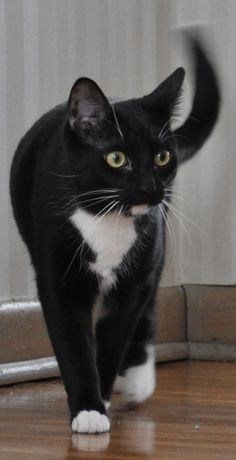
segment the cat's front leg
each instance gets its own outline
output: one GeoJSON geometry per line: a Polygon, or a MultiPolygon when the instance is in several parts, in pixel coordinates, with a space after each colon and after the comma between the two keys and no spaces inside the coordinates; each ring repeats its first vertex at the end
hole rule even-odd
{"type": "Polygon", "coordinates": [[[99,376],[97,371],[95,345],[92,327],[92,304],[94,299],[93,290],[87,288],[85,280],[78,280],[77,285],[70,282],[70,286],[56,287],[43,276],[38,278],[38,289],[49,333],[62,376],[68,397],[68,401],[71,413],[72,430],[81,433],[90,433],[105,432],[110,429],[110,423],[106,413],[106,409],[101,398],[99,376]],[[78,291],[78,285],[81,287],[78,291]]]}

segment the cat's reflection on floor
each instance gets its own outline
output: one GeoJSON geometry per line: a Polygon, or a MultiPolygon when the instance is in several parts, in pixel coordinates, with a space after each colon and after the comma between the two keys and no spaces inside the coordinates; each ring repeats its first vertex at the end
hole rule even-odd
{"type": "MultiPolygon", "coordinates": [[[[77,450],[87,452],[97,452],[102,451],[107,449],[110,443],[110,434],[108,433],[101,433],[97,434],[73,434],[72,437],[72,447],[77,450]]],[[[70,448],[70,452],[71,454],[71,450],[70,448]]]]}
{"type": "Polygon", "coordinates": [[[90,434],[73,434],[70,448],[68,450],[68,458],[70,458],[71,453],[75,450],[87,452],[94,452],[105,451],[110,447],[112,450],[117,449],[117,430],[119,433],[119,442],[118,444],[120,453],[125,451],[138,452],[142,454],[151,454],[154,450],[155,434],[156,424],[153,422],[142,417],[139,419],[126,421],[114,420],[112,424],[112,433],[90,434]]]}

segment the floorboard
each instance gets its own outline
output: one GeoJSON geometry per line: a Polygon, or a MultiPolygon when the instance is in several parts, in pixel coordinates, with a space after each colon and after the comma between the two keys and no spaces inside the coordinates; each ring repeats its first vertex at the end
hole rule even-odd
{"type": "Polygon", "coordinates": [[[77,459],[127,460],[131,459],[180,460],[236,460],[236,363],[197,362],[185,361],[182,362],[159,365],[157,370],[158,386],[154,395],[145,403],[134,409],[127,409],[120,396],[115,395],[110,409],[111,423],[111,433],[96,435],[72,435],[68,422],[68,411],[63,386],[60,379],[5,387],[0,388],[0,460],[68,460],[77,459]]]}

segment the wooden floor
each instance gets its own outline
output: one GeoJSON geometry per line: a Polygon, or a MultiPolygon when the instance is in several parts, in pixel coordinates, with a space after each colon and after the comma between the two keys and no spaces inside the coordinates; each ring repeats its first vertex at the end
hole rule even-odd
{"type": "Polygon", "coordinates": [[[230,363],[185,362],[158,365],[158,388],[154,396],[147,402],[135,409],[127,409],[119,396],[114,397],[110,412],[111,418],[111,433],[95,435],[72,435],[68,422],[68,413],[64,391],[60,380],[4,387],[0,389],[0,460],[59,460],[82,459],[124,460],[128,459],[183,460],[236,460],[236,364],[230,363]]]}

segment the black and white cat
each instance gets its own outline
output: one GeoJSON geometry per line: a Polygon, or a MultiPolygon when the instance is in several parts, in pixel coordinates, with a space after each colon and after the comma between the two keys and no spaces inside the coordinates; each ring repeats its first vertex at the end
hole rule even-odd
{"type": "Polygon", "coordinates": [[[180,95],[185,72],[180,67],[150,94],[140,98],[111,104],[96,83],[88,78],[80,78],[73,86],[67,104],[60,105],[41,117],[21,140],[12,163],[10,187],[14,214],[20,233],[28,248],[35,271],[38,291],[49,333],[67,392],[73,431],[91,433],[109,431],[110,423],[106,411],[110,401],[114,384],[117,377],[125,399],[131,403],[143,402],[155,389],[154,316],[154,300],[165,257],[165,217],[170,190],[179,164],[193,156],[203,144],[211,132],[218,116],[220,101],[218,85],[214,70],[201,44],[196,39],[188,37],[195,63],[196,81],[192,110],[186,121],[175,132],[171,128],[171,120],[180,95]]]}

